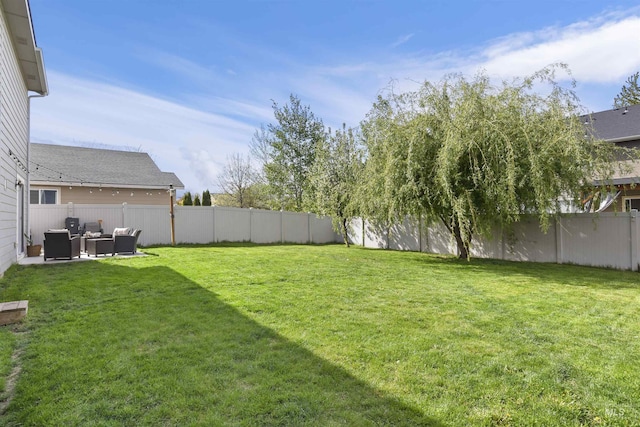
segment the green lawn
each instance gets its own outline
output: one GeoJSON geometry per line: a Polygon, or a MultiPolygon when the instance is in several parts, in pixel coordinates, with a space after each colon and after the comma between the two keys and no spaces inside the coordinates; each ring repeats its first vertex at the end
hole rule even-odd
{"type": "Polygon", "coordinates": [[[11,268],[0,282],[0,300],[29,299],[29,317],[20,325],[0,327],[0,400],[13,397],[0,420],[0,425],[52,426],[189,425],[528,425],[637,425],[640,415],[640,274],[564,265],[512,263],[479,260],[465,261],[425,254],[327,246],[274,246],[224,245],[147,249],[148,257],[106,259],[101,261],[11,268]],[[14,390],[9,394],[6,378],[16,365],[22,370],[14,390]]]}

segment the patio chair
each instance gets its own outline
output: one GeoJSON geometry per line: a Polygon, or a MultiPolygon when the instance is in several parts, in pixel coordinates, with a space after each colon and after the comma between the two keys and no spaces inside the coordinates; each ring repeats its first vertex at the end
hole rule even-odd
{"type": "Polygon", "coordinates": [[[44,261],[50,258],[57,259],[62,258],[73,259],[73,257],[80,257],[80,237],[76,235],[72,237],[69,230],[65,229],[60,230],[50,230],[44,233],[44,261]]]}
{"type": "Polygon", "coordinates": [[[86,234],[87,232],[94,233],[101,233],[104,231],[103,230],[98,222],[85,222],[82,231],[82,235],[86,234]]]}
{"type": "Polygon", "coordinates": [[[137,251],[136,247],[139,235],[140,235],[142,230],[136,229],[131,231],[130,234],[118,234],[115,230],[113,235],[114,243],[114,253],[128,253],[135,254],[137,251]]]}

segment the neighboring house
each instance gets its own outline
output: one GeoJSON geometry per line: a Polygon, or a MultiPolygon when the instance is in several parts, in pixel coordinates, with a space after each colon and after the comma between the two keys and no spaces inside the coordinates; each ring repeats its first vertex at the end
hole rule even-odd
{"type": "Polygon", "coordinates": [[[168,191],[170,184],[175,189],[183,189],[184,185],[174,173],[162,172],[147,153],[32,143],[30,167],[31,176],[30,197],[30,204],[118,204],[151,205],[170,204],[168,191]]]}
{"type": "Polygon", "coordinates": [[[24,234],[28,229],[28,185],[30,105],[31,97],[47,95],[47,84],[42,52],[37,46],[30,14],[29,4],[27,0],[0,0],[0,195],[0,276],[4,273],[9,266],[25,254],[26,240],[24,234]],[[29,92],[36,93],[29,97],[29,92]]]}
{"type": "MultiPolygon", "coordinates": [[[[640,149],[640,105],[633,105],[626,107],[593,113],[580,117],[587,128],[587,132],[591,132],[593,136],[621,147],[640,149]]],[[[612,182],[615,189],[608,201],[609,205],[602,211],[628,211],[632,209],[640,210],[640,161],[633,162],[626,161],[632,170],[628,173],[614,175],[612,182]]]]}

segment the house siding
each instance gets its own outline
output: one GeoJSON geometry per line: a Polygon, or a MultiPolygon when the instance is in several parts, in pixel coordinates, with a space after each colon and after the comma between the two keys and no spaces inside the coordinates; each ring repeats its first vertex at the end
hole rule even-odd
{"type": "MultiPolygon", "coordinates": [[[[22,231],[18,231],[18,198],[20,193],[19,188],[14,185],[18,179],[27,185],[26,172],[23,168],[27,168],[28,134],[28,103],[27,90],[10,36],[5,14],[0,5],[0,160],[0,275],[2,275],[11,264],[17,261],[18,254],[24,252],[20,247],[22,231]]],[[[27,192],[25,187],[25,208],[24,217],[28,219],[28,207],[27,192]]]]}
{"type": "Polygon", "coordinates": [[[99,187],[77,186],[60,186],[54,187],[39,185],[32,183],[31,189],[45,189],[50,188],[59,190],[59,203],[62,204],[72,203],[77,204],[119,204],[126,203],[130,205],[169,205],[170,201],[168,191],[164,190],[139,188],[103,188],[101,192],[99,187]]]}

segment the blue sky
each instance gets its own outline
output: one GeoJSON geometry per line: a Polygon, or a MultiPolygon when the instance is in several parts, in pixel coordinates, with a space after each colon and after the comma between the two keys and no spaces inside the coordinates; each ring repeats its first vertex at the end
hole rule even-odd
{"type": "Polygon", "coordinates": [[[43,48],[50,91],[49,97],[32,101],[32,142],[120,149],[137,149],[149,153],[162,170],[177,173],[189,191],[217,190],[217,177],[231,153],[248,153],[248,144],[259,125],[273,122],[272,100],[283,104],[293,92],[330,126],[356,126],[363,119],[376,96],[393,81],[399,90],[414,88],[419,81],[438,80],[451,71],[472,75],[482,69],[498,80],[527,75],[553,62],[566,62],[578,83],[576,91],[587,111],[608,110],[627,77],[640,69],[640,6],[637,1],[569,0],[523,2],[515,0],[471,1],[394,1],[372,0],[346,1],[261,0],[245,1],[167,0],[29,0],[38,45],[43,48]]]}

